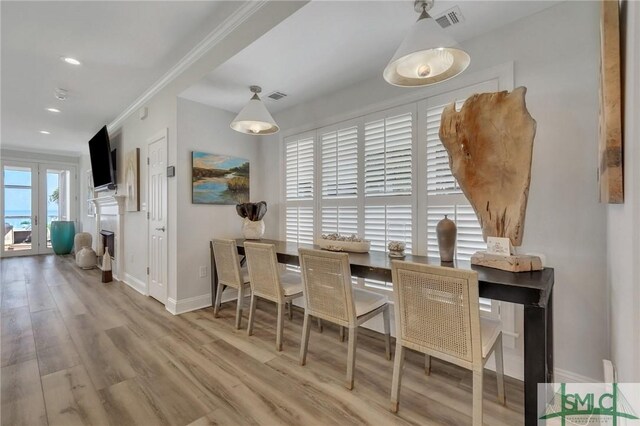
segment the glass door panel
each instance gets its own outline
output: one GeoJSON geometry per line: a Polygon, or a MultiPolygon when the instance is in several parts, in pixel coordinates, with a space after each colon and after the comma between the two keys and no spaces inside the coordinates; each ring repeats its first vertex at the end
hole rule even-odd
{"type": "Polygon", "coordinates": [[[71,196],[72,170],[68,168],[57,168],[45,167],[41,172],[45,179],[44,186],[46,189],[46,198],[43,204],[46,208],[46,211],[41,212],[41,216],[46,217],[46,229],[42,229],[41,241],[46,241],[44,248],[49,250],[52,248],[50,238],[50,227],[52,221],[65,221],[72,220],[71,215],[72,208],[71,201],[73,197],[71,196]]]}
{"type": "Polygon", "coordinates": [[[3,200],[2,217],[4,225],[2,249],[3,255],[11,255],[32,254],[36,253],[38,248],[37,217],[37,178],[38,174],[37,165],[25,163],[4,163],[2,173],[2,180],[3,200]]]}
{"type": "Polygon", "coordinates": [[[3,238],[1,248],[1,256],[11,256],[53,253],[50,236],[50,228],[52,221],[75,221],[76,200],[75,191],[76,170],[74,166],[68,166],[60,164],[44,164],[7,160],[2,162],[0,207],[1,221],[4,225],[3,238]]]}

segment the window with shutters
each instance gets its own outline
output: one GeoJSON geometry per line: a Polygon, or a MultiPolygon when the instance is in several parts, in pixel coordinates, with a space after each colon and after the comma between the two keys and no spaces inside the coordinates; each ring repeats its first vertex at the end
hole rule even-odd
{"type": "MultiPolygon", "coordinates": [[[[473,86],[428,98],[422,101],[368,115],[288,138],[284,140],[285,182],[285,232],[287,241],[310,243],[324,233],[358,234],[371,242],[371,251],[386,251],[388,242],[394,240],[406,242],[406,252],[439,257],[435,228],[438,222],[446,215],[455,222],[458,228],[456,259],[467,261],[474,252],[486,248],[476,215],[451,173],[448,155],[439,138],[439,129],[442,112],[445,106],[455,100],[458,110],[467,97],[473,93],[498,90],[496,79],[473,86]]],[[[386,291],[391,290],[391,283],[359,279],[359,285],[386,291]]],[[[482,309],[487,312],[497,312],[497,305],[487,300],[482,300],[482,309]]]]}
{"type": "Polygon", "coordinates": [[[285,181],[285,192],[284,225],[285,237],[287,241],[298,243],[313,243],[315,230],[314,213],[314,204],[315,142],[315,134],[309,133],[285,139],[284,143],[285,181]]]}
{"type": "Polygon", "coordinates": [[[413,170],[413,159],[415,147],[415,129],[416,105],[412,104],[363,117],[363,151],[364,177],[363,192],[364,196],[363,233],[366,239],[371,240],[371,250],[386,251],[388,242],[394,240],[406,243],[408,253],[412,253],[413,241],[413,221],[415,204],[413,170]]]}
{"type": "Polygon", "coordinates": [[[323,206],[322,209],[321,229],[323,234],[329,233],[352,234],[358,234],[358,211],[357,206],[323,206]]]}
{"type": "Polygon", "coordinates": [[[358,173],[358,131],[357,126],[353,126],[347,128],[335,130],[324,133],[320,136],[322,150],[321,153],[322,175],[322,199],[348,198],[356,198],[358,193],[357,189],[358,173]]]}
{"type": "Polygon", "coordinates": [[[286,200],[313,199],[314,183],[314,137],[307,137],[305,138],[289,140],[285,142],[286,149],[286,200]]]}
{"type": "Polygon", "coordinates": [[[366,196],[405,195],[412,195],[412,175],[413,115],[410,111],[402,114],[369,121],[364,123],[364,154],[365,176],[364,190],[366,196]]]}
{"type": "Polygon", "coordinates": [[[312,244],[314,240],[314,220],[313,207],[286,207],[286,240],[291,242],[300,243],[312,244]]]}
{"type": "Polygon", "coordinates": [[[360,235],[359,219],[362,215],[358,208],[358,202],[360,194],[358,183],[359,177],[359,139],[360,135],[358,121],[351,121],[320,129],[317,132],[320,143],[320,154],[321,171],[320,175],[321,195],[319,202],[320,219],[319,228],[319,234],[334,233],[360,235]]]}

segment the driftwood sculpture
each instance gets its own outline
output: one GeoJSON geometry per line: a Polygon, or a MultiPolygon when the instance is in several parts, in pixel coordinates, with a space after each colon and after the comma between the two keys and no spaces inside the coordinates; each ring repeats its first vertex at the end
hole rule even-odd
{"type": "MultiPolygon", "coordinates": [[[[459,112],[455,108],[455,104],[448,105],[443,112],[439,136],[449,155],[450,167],[462,190],[474,209],[482,228],[485,242],[489,236],[509,238],[513,246],[520,246],[523,240],[524,224],[530,182],[533,142],[536,130],[536,123],[527,110],[525,102],[526,87],[519,87],[510,93],[506,91],[493,93],[476,94],[468,98],[459,112]]],[[[472,263],[515,271],[541,269],[540,258],[519,255],[505,258],[478,252],[472,259],[472,263]]]]}
{"type": "Polygon", "coordinates": [[[450,167],[463,192],[472,205],[481,224],[485,241],[490,236],[509,238],[514,247],[522,244],[524,223],[530,180],[533,142],[537,125],[526,109],[525,100],[526,87],[519,87],[510,94],[506,91],[493,93],[476,94],[468,98],[459,112],[455,110],[455,104],[448,105],[443,112],[439,136],[449,155],[450,167]]]}

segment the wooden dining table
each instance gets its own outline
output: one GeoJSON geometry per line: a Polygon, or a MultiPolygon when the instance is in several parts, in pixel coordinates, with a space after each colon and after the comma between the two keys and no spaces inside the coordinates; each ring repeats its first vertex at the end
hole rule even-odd
{"type": "MultiPolygon", "coordinates": [[[[443,262],[436,258],[408,254],[403,260],[412,262],[472,270],[478,272],[479,292],[480,297],[524,305],[524,393],[525,425],[535,426],[538,421],[537,383],[548,383],[553,381],[553,318],[552,297],[554,281],[554,269],[546,267],[540,271],[523,272],[515,273],[471,264],[463,261],[443,262]]],[[[388,282],[392,282],[391,259],[385,252],[373,251],[366,253],[349,253],[351,272],[353,276],[388,282]]],[[[293,243],[284,241],[263,239],[258,242],[275,245],[279,263],[299,266],[298,248],[311,248],[320,249],[318,245],[293,243]]],[[[211,255],[212,269],[212,294],[216,294],[217,277],[213,255],[211,255]]],[[[244,255],[244,239],[236,239],[239,254],[244,255]]]]}

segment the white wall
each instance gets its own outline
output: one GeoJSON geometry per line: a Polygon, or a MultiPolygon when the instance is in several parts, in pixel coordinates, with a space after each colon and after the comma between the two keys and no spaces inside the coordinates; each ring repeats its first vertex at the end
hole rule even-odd
{"type": "MultiPolygon", "coordinates": [[[[147,105],[148,115],[144,120],[140,120],[136,114],[128,118],[117,131],[110,133],[111,145],[112,149],[117,149],[117,182],[121,184],[124,180],[124,159],[126,153],[136,148],[140,148],[140,190],[141,210],[137,212],[124,212],[124,276],[120,278],[139,289],[146,285],[147,277],[146,273],[147,261],[147,231],[146,208],[147,186],[147,166],[146,161],[148,140],[164,129],[169,129],[168,138],[168,164],[175,164],[176,119],[177,109],[175,97],[171,96],[157,96],[147,105]]],[[[175,244],[170,243],[176,239],[176,227],[172,225],[176,215],[170,212],[168,230],[169,263],[168,267],[169,281],[169,293],[175,292],[175,280],[176,272],[175,256],[171,257],[171,252],[175,252],[175,244]]],[[[83,222],[83,230],[95,229],[95,218],[86,216],[86,207],[83,207],[81,218],[83,222]]],[[[169,209],[176,205],[175,198],[175,182],[169,179],[168,186],[168,201],[169,209]]],[[[84,155],[81,159],[81,173],[85,173],[90,167],[89,157],[84,155]]],[[[81,192],[82,200],[86,199],[86,190],[84,187],[81,192]]],[[[112,192],[100,192],[97,196],[105,195],[112,192]]]]}
{"type": "MultiPolygon", "coordinates": [[[[189,205],[182,196],[190,191],[190,185],[184,186],[184,159],[188,148],[178,148],[191,144],[189,140],[178,140],[177,134],[178,96],[182,91],[202,78],[213,69],[234,55],[304,5],[305,1],[299,2],[267,2],[255,13],[236,27],[222,25],[216,36],[216,41],[206,52],[198,52],[193,63],[184,69],[176,67],[180,74],[167,78],[166,84],[153,95],[147,103],[138,103],[148,108],[148,118],[140,121],[135,110],[128,118],[116,118],[111,134],[118,149],[118,162],[122,164],[125,153],[137,147],[141,149],[141,167],[140,171],[141,203],[145,203],[147,195],[146,182],[146,165],[147,141],[163,129],[168,129],[168,164],[176,166],[177,177],[168,179],[168,223],[167,228],[168,250],[168,298],[167,309],[175,313],[206,306],[200,302],[211,295],[202,293],[205,289],[204,280],[199,280],[194,288],[188,280],[178,280],[178,252],[182,259],[208,252],[207,246],[194,248],[190,241],[178,240],[178,235],[184,227],[179,225],[178,212],[189,205]],[[189,301],[182,305],[177,291],[183,294],[200,296],[199,301],[189,301]],[[182,186],[178,186],[179,178],[182,186]],[[184,289],[177,287],[185,285],[184,289]]],[[[146,282],[147,252],[147,225],[145,212],[125,212],[124,234],[125,280],[136,287],[144,287],[146,282]]],[[[90,227],[93,220],[84,214],[82,218],[84,226],[90,227]]],[[[198,216],[194,223],[202,222],[207,218],[198,216]]],[[[208,265],[208,260],[205,264],[199,259],[197,265],[208,265]]],[[[119,182],[123,181],[119,170],[119,182]]]]}
{"type": "Polygon", "coordinates": [[[575,380],[602,379],[602,359],[609,356],[609,328],[606,277],[606,208],[597,202],[596,166],[597,162],[599,34],[599,2],[566,2],[461,44],[471,54],[472,64],[463,76],[432,88],[420,89],[401,89],[386,84],[381,76],[280,113],[274,116],[283,130],[280,136],[265,138],[260,148],[264,158],[272,163],[261,180],[268,192],[267,201],[272,205],[279,201],[280,177],[271,171],[279,167],[281,157],[272,154],[279,151],[279,139],[293,132],[312,129],[347,116],[355,116],[378,105],[390,106],[395,98],[400,104],[410,96],[420,98],[452,89],[464,79],[510,61],[514,61],[515,86],[527,86],[527,106],[537,124],[529,202],[526,219],[523,251],[545,253],[548,266],[555,267],[555,365],[563,379],[575,380]]]}
{"type": "MultiPolygon", "coordinates": [[[[197,151],[246,158],[250,163],[250,193],[251,201],[261,201],[258,178],[263,172],[262,168],[263,164],[258,154],[259,138],[233,131],[228,125],[236,116],[231,113],[195,102],[183,99],[178,99],[178,138],[179,142],[176,167],[178,190],[177,202],[180,207],[178,211],[178,230],[177,241],[179,249],[177,254],[178,272],[178,300],[199,298],[204,300],[211,297],[209,242],[212,238],[237,238],[241,236],[241,219],[236,212],[235,205],[209,205],[192,203],[192,152],[197,151]],[[199,270],[202,266],[207,267],[207,277],[199,277],[199,270]]],[[[266,215],[273,215],[270,211],[266,215]]]]}
{"type": "MultiPolygon", "coordinates": [[[[86,180],[87,171],[91,169],[90,158],[88,155],[82,155],[79,160],[78,181],[78,191],[79,213],[78,222],[80,223],[81,231],[90,233],[95,239],[95,217],[88,217],[88,205],[87,200],[90,196],[88,192],[88,186],[86,180]]],[[[93,248],[96,249],[96,241],[93,241],[93,248]]]]}
{"type": "Polygon", "coordinates": [[[640,27],[640,3],[632,1],[623,1],[622,6],[622,34],[626,35],[626,47],[623,51],[626,58],[624,73],[626,77],[624,103],[624,189],[625,203],[620,205],[609,205],[607,209],[607,252],[611,310],[611,345],[612,359],[617,368],[620,381],[635,382],[640,381],[640,331],[637,326],[640,322],[640,184],[640,150],[637,145],[640,140],[640,125],[637,120],[640,115],[640,27]]]}

